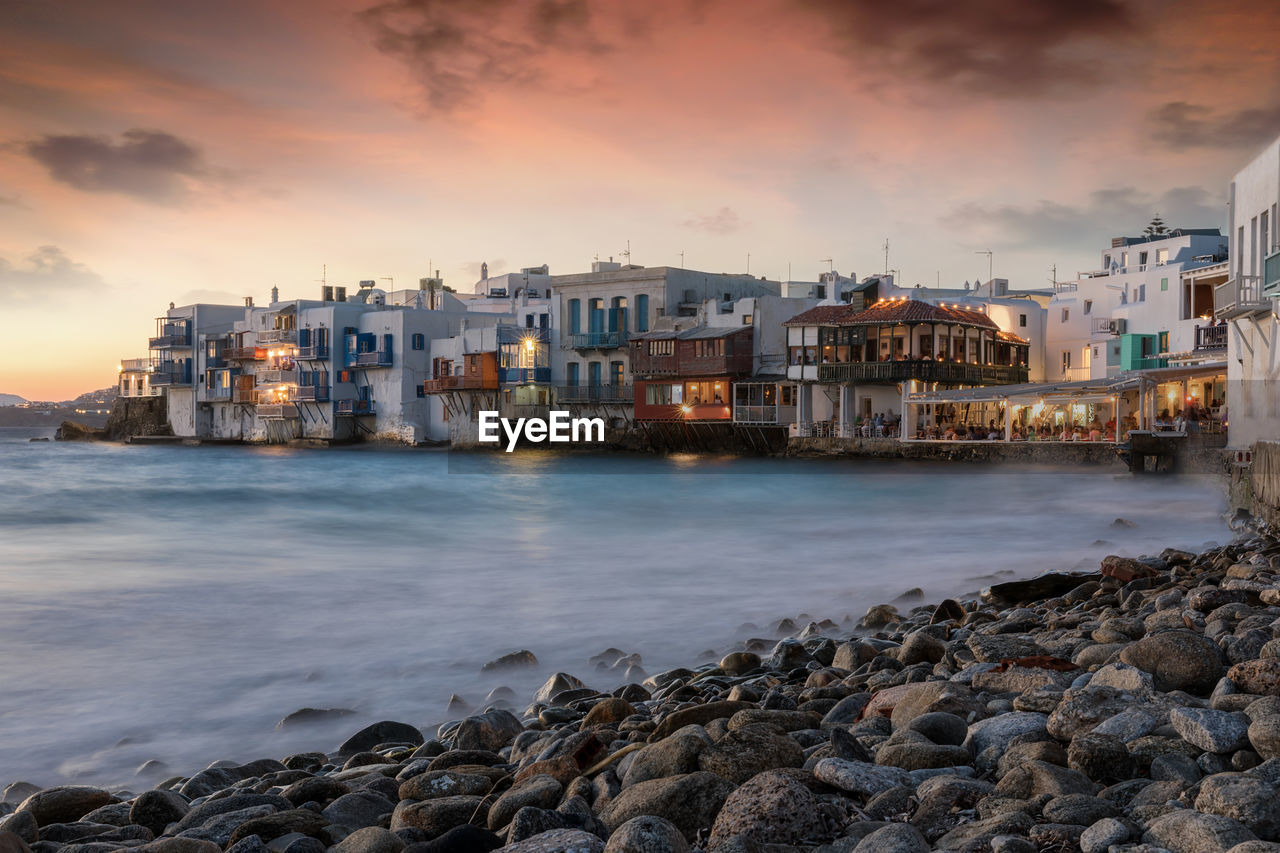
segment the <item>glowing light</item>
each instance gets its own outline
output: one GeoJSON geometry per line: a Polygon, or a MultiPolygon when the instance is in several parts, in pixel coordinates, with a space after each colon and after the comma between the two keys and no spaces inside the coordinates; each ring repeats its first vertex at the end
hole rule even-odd
{"type": "Polygon", "coordinates": [[[692,406],[688,404],[684,404],[680,406],[681,412],[686,415],[690,414],[692,411],[692,406]]]}

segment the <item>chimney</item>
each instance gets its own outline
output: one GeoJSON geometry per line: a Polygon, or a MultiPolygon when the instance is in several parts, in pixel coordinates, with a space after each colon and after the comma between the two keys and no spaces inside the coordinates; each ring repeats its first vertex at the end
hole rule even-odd
{"type": "Polygon", "coordinates": [[[250,308],[254,307],[253,300],[253,296],[245,296],[244,299],[244,304],[246,308],[250,308]]]}
{"type": "Polygon", "coordinates": [[[277,286],[273,286],[271,290],[271,303],[275,303],[279,301],[279,291],[277,286]]]}

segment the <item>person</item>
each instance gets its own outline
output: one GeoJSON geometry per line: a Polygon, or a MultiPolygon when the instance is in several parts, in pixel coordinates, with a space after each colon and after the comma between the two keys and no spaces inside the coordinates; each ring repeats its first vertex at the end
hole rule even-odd
{"type": "Polygon", "coordinates": [[[1095,421],[1095,423],[1091,427],[1087,439],[1088,441],[1095,442],[1100,441],[1102,437],[1102,433],[1095,421]]]}
{"type": "Polygon", "coordinates": [[[885,421],[882,413],[876,413],[874,420],[875,434],[878,436],[884,436],[885,421]]]}
{"type": "Polygon", "coordinates": [[[997,441],[1002,440],[1003,436],[994,428],[994,421],[993,421],[987,434],[987,441],[997,441]]]}

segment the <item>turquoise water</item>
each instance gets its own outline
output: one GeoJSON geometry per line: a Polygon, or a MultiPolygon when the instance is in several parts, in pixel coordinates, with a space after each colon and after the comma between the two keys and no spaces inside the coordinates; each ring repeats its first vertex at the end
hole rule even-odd
{"type": "Polygon", "coordinates": [[[134,768],[156,758],[184,776],[216,759],[243,760],[335,745],[366,722],[387,717],[432,727],[444,720],[451,692],[477,703],[494,687],[506,684],[526,695],[552,671],[564,669],[603,689],[617,678],[594,671],[586,659],[610,646],[641,654],[647,672],[694,662],[749,636],[772,636],[768,626],[782,617],[842,620],[918,585],[933,599],[980,589],[998,571],[1028,576],[1049,569],[1092,567],[1107,553],[1132,554],[1227,539],[1222,488],[1209,480],[1137,479],[1094,468],[1043,469],[872,461],[482,454],[360,449],[320,451],[226,447],[155,447],[27,442],[49,431],[0,429],[0,785],[21,778],[41,784],[78,780],[138,787],[134,768]],[[276,720],[305,706],[353,708],[358,715],[326,727],[275,732],[276,720]],[[543,666],[520,675],[480,673],[483,662],[520,647],[533,650],[543,666]],[[1109,526],[1120,515],[1137,523],[1131,530],[1109,526]]]}

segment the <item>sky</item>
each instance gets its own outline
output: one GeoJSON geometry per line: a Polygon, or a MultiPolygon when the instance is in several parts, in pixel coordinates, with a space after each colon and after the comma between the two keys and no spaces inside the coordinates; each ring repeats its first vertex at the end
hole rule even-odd
{"type": "Polygon", "coordinates": [[[547,263],[553,274],[586,271],[596,256],[632,262],[810,280],[826,269],[864,276],[893,268],[903,283],[958,285],[993,271],[1016,287],[1040,287],[1096,267],[1111,235],[1138,234],[1156,212],[1172,227],[1224,227],[1229,177],[1280,132],[1280,7],[1270,0],[895,0],[218,0],[5,0],[0,9],[0,392],[58,400],[112,384],[119,359],[146,355],[146,338],[168,303],[265,301],[273,284],[285,298],[318,296],[319,281],[404,288],[439,268],[447,284],[469,292],[484,261],[492,274],[547,263]]]}

